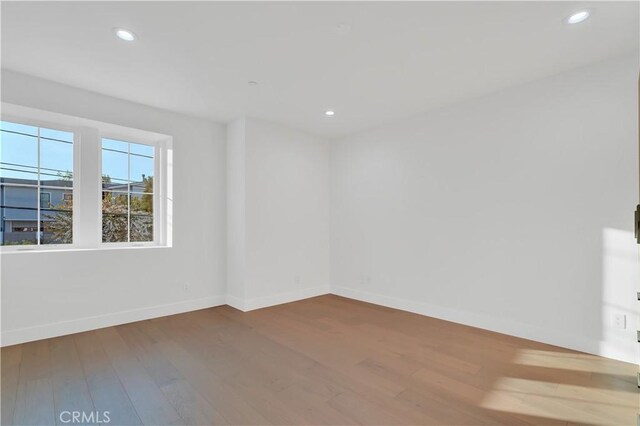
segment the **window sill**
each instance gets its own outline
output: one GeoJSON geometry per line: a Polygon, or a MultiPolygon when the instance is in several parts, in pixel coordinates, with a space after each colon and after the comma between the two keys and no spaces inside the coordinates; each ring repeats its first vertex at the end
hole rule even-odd
{"type": "Polygon", "coordinates": [[[143,245],[139,246],[111,246],[89,247],[74,247],[64,248],[60,247],[50,248],[24,248],[20,249],[0,247],[0,256],[8,255],[32,253],[61,253],[74,252],[97,251],[129,250],[169,249],[173,246],[163,245],[143,245]]]}

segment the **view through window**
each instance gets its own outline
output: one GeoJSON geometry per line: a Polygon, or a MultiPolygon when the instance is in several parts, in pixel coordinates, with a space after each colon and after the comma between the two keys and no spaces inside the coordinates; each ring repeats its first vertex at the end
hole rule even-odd
{"type": "Polygon", "coordinates": [[[73,148],[74,134],[70,132],[9,122],[1,120],[0,125],[0,245],[71,244],[73,237],[73,148]]]}
{"type": "Polygon", "coordinates": [[[102,242],[153,242],[154,176],[154,147],[146,145],[111,139],[102,138],[102,242]]]}

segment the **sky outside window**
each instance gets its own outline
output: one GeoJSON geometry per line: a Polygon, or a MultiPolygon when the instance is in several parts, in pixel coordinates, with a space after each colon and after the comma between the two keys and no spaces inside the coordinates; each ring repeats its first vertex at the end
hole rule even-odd
{"type": "Polygon", "coordinates": [[[70,132],[3,121],[0,122],[0,245],[71,244],[73,236],[73,142],[74,134],[70,132]]]}

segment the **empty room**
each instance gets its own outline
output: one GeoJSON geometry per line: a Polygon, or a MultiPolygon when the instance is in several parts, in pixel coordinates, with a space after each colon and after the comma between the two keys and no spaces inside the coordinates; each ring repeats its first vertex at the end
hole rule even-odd
{"type": "Polygon", "coordinates": [[[1,425],[640,425],[639,123],[640,3],[636,1],[219,1],[1,1],[0,6],[0,303],[1,425]]]}

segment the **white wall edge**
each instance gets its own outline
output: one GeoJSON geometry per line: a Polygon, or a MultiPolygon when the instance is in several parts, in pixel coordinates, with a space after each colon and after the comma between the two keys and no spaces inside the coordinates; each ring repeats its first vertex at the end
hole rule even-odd
{"type": "Polygon", "coordinates": [[[374,293],[337,286],[331,286],[331,293],[339,296],[414,313],[495,332],[587,353],[631,363],[639,363],[629,352],[608,348],[604,342],[580,339],[565,333],[560,333],[503,318],[498,318],[487,315],[465,312],[439,306],[403,299],[396,298],[374,293]]]}
{"type": "Polygon", "coordinates": [[[230,295],[226,295],[226,304],[234,308],[244,312],[246,311],[245,306],[245,302],[242,298],[230,295]]]}
{"type": "Polygon", "coordinates": [[[8,346],[33,341],[82,332],[149,319],[218,306],[225,304],[226,296],[214,296],[203,298],[195,299],[143,308],[112,313],[31,327],[4,331],[0,335],[0,347],[8,346]]]}
{"type": "Polygon", "coordinates": [[[301,300],[313,297],[330,294],[330,286],[320,286],[318,287],[312,287],[289,292],[285,292],[267,296],[254,298],[245,300],[243,304],[243,309],[237,308],[245,312],[258,309],[301,300]]]}

